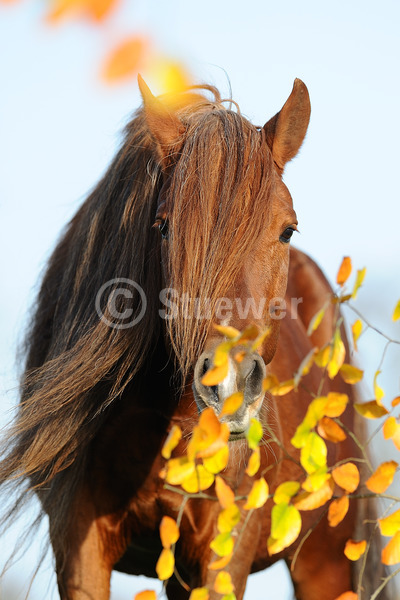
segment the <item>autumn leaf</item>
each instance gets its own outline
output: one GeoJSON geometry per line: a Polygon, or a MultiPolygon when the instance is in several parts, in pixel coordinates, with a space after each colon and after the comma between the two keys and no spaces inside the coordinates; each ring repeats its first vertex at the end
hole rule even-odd
{"type": "Polygon", "coordinates": [[[231,594],[234,590],[234,586],[232,582],[231,577],[229,573],[221,570],[218,574],[214,583],[214,589],[217,593],[222,594],[231,594]]]}
{"type": "Polygon", "coordinates": [[[346,352],[344,344],[341,338],[340,329],[336,328],[333,340],[333,345],[332,354],[327,365],[327,370],[329,378],[333,379],[337,374],[344,361],[346,352]]]}
{"type": "Polygon", "coordinates": [[[221,533],[213,539],[211,543],[210,542],[210,547],[218,556],[223,557],[229,555],[227,554],[232,554],[234,546],[234,541],[232,536],[230,532],[224,532],[226,533],[221,533]]]}
{"type": "Polygon", "coordinates": [[[386,491],[393,481],[394,476],[398,467],[398,463],[394,461],[389,461],[381,464],[369,478],[365,483],[368,489],[373,492],[380,494],[386,491]]]}
{"type": "Polygon", "coordinates": [[[333,494],[334,484],[332,478],[329,478],[318,491],[310,492],[302,492],[297,495],[293,500],[293,504],[297,509],[302,511],[313,510],[320,507],[324,505],[331,499],[333,494]]]}
{"type": "Polygon", "coordinates": [[[312,348],[303,359],[300,364],[294,376],[293,380],[295,389],[297,388],[300,381],[302,377],[308,374],[315,359],[316,348],[312,348]]]}
{"type": "Polygon", "coordinates": [[[331,353],[331,349],[332,349],[330,344],[327,344],[314,353],[314,361],[317,366],[321,368],[325,368],[328,364],[331,353]]]}
{"type": "Polygon", "coordinates": [[[288,481],[283,483],[278,486],[273,497],[274,504],[289,503],[292,497],[297,493],[300,488],[299,482],[295,481],[288,481]]]}
{"type": "MultiPolygon", "coordinates": [[[[147,70],[148,70],[150,79],[155,82],[162,93],[169,94],[173,100],[174,95],[187,89],[192,84],[191,79],[181,63],[168,59],[161,55],[153,56],[147,70]]],[[[166,97],[164,102],[168,103],[168,97],[166,97]]]]}
{"type": "Polygon", "coordinates": [[[185,478],[189,477],[193,473],[195,469],[195,465],[193,460],[190,460],[186,457],[178,457],[180,458],[170,459],[167,464],[167,469],[165,478],[166,482],[172,485],[180,485],[185,478]]]}
{"type": "Polygon", "coordinates": [[[263,391],[269,391],[274,388],[277,388],[279,385],[279,381],[275,375],[271,374],[269,374],[264,378],[263,383],[263,391]]]}
{"type": "Polygon", "coordinates": [[[247,342],[254,342],[260,334],[259,329],[255,324],[251,324],[245,328],[241,333],[238,341],[239,343],[243,344],[247,342]]]}
{"type": "Polygon", "coordinates": [[[246,432],[246,438],[250,449],[255,450],[258,446],[262,438],[263,432],[262,426],[260,422],[256,419],[252,417],[249,427],[246,432]]]}
{"type": "Polygon", "coordinates": [[[252,344],[250,350],[253,352],[257,350],[263,343],[268,336],[269,336],[271,332],[271,328],[267,327],[264,331],[261,331],[252,344]]]}
{"type": "Polygon", "coordinates": [[[164,548],[162,551],[155,567],[158,578],[162,581],[169,579],[173,575],[175,563],[173,552],[169,549],[164,548]]]}
{"type": "Polygon", "coordinates": [[[357,467],[354,463],[348,462],[335,468],[332,472],[332,476],[336,484],[338,485],[346,491],[350,493],[355,491],[359,485],[360,479],[360,475],[357,467]]]}
{"type": "Polygon", "coordinates": [[[118,44],[107,58],[103,66],[102,72],[102,76],[105,81],[109,83],[119,82],[130,78],[140,70],[147,48],[147,41],[137,36],[127,38],[118,44]]]}
{"type": "Polygon", "coordinates": [[[382,563],[389,566],[396,564],[400,562],[400,531],[398,531],[382,551],[381,555],[381,559],[382,563]]]}
{"type": "Polygon", "coordinates": [[[264,505],[268,498],[269,490],[268,484],[264,478],[260,478],[254,482],[251,490],[248,495],[246,504],[244,506],[244,510],[249,510],[259,508],[264,505]]]}
{"type": "Polygon", "coordinates": [[[349,400],[348,395],[336,392],[329,392],[327,396],[327,403],[325,407],[325,416],[333,418],[338,417],[342,415],[347,405],[349,400]]]}
{"type": "Polygon", "coordinates": [[[367,268],[366,270],[365,266],[363,269],[357,270],[357,273],[355,282],[351,296],[354,300],[356,298],[359,288],[361,287],[365,277],[367,268]]]}
{"type": "Polygon", "coordinates": [[[157,599],[157,595],[155,591],[153,590],[144,590],[135,595],[134,600],[155,600],[157,599]]]}
{"type": "Polygon", "coordinates": [[[351,257],[345,256],[343,259],[336,277],[336,282],[342,287],[349,277],[351,273],[352,269],[351,257]]]}
{"type": "Polygon", "coordinates": [[[232,557],[232,553],[222,557],[216,560],[209,564],[208,568],[211,570],[219,570],[225,568],[229,563],[232,557]]]}
{"type": "Polygon", "coordinates": [[[349,508],[349,497],[345,495],[340,498],[333,500],[329,506],[328,513],[328,522],[331,527],[335,527],[343,520],[347,513],[349,508]]]}
{"type": "Polygon", "coordinates": [[[394,408],[400,404],[400,396],[398,396],[392,400],[391,404],[393,408],[394,408]]]}
{"type": "Polygon", "coordinates": [[[345,382],[349,384],[355,384],[362,380],[364,371],[352,365],[348,364],[343,364],[339,370],[340,374],[345,382]]]}
{"type": "Polygon", "coordinates": [[[194,459],[195,456],[200,457],[208,457],[214,454],[227,444],[230,434],[228,425],[220,422],[212,408],[208,407],[201,412],[198,425],[194,428],[193,433],[188,445],[187,452],[188,459],[194,459]]]}
{"type": "Polygon", "coordinates": [[[271,513],[271,534],[267,541],[267,547],[270,555],[276,554],[280,552],[285,548],[291,545],[298,537],[300,533],[302,524],[301,516],[297,508],[286,503],[275,504],[271,513]]]}
{"type": "Polygon", "coordinates": [[[217,385],[223,381],[227,377],[229,369],[229,361],[227,361],[219,366],[211,367],[205,374],[201,379],[201,383],[205,386],[213,386],[217,385]]]}
{"type": "Polygon", "coordinates": [[[233,491],[220,476],[216,476],[215,483],[216,494],[220,504],[222,508],[226,508],[230,506],[234,501],[235,497],[233,491]]]}
{"type": "Polygon", "coordinates": [[[255,448],[250,456],[247,467],[245,472],[251,477],[252,477],[256,474],[260,467],[260,450],[258,446],[257,448],[255,448]]]}
{"type": "Polygon", "coordinates": [[[345,592],[336,598],[335,600],[358,600],[358,596],[357,593],[350,591],[346,591],[348,592],[345,592]]]}
{"type": "Polygon", "coordinates": [[[388,417],[383,426],[383,434],[385,439],[392,439],[393,442],[398,450],[400,450],[400,424],[398,424],[395,417],[391,416],[392,417],[388,417]]]}
{"type": "Polygon", "coordinates": [[[213,327],[222,335],[226,337],[230,340],[235,340],[235,339],[240,337],[240,331],[237,329],[231,326],[223,326],[218,324],[214,324],[213,327]]]}
{"type": "Polygon", "coordinates": [[[396,305],[393,312],[392,319],[394,321],[396,321],[400,319],[400,298],[396,305]]]}
{"type": "Polygon", "coordinates": [[[286,381],[281,382],[276,386],[269,389],[270,393],[276,396],[281,396],[285,395],[294,389],[295,386],[294,379],[291,379],[286,381]]]}
{"type": "Polygon", "coordinates": [[[181,485],[184,490],[189,493],[194,494],[207,489],[214,483],[214,475],[207,470],[203,465],[197,465],[194,471],[187,477],[182,480],[181,485]]]}
{"type": "Polygon", "coordinates": [[[398,510],[386,517],[378,520],[380,529],[383,536],[392,536],[397,533],[400,529],[400,510],[398,510]]]}
{"type": "Polygon", "coordinates": [[[244,400],[244,392],[236,392],[231,395],[225,400],[221,411],[219,417],[227,415],[231,415],[235,413],[242,405],[244,400]]]}
{"type": "Polygon", "coordinates": [[[325,439],[334,443],[337,443],[346,440],[346,435],[342,428],[334,421],[328,417],[323,417],[319,422],[317,431],[320,436],[325,439]]]}
{"type": "Polygon", "coordinates": [[[306,443],[301,450],[300,459],[301,464],[307,473],[311,474],[320,468],[326,465],[327,455],[327,448],[325,443],[319,435],[311,431],[307,438],[306,443]]]}
{"type": "Polygon", "coordinates": [[[227,466],[229,458],[229,448],[227,444],[224,446],[214,454],[212,456],[203,458],[203,464],[206,469],[211,473],[216,474],[222,471],[227,466]]]}
{"type": "Polygon", "coordinates": [[[381,372],[381,371],[377,370],[374,376],[373,384],[375,399],[379,405],[380,403],[381,405],[381,401],[385,395],[383,389],[378,385],[377,380],[378,377],[381,372]]]}
{"type": "Polygon", "coordinates": [[[182,436],[182,433],[180,427],[174,424],[171,429],[163,446],[161,453],[164,458],[168,460],[171,456],[172,452],[179,442],[182,436]]]}
{"type": "Polygon", "coordinates": [[[361,319],[357,319],[354,323],[351,328],[352,332],[353,342],[356,352],[358,350],[357,343],[358,340],[361,334],[363,326],[362,323],[361,319]]]}
{"type": "Polygon", "coordinates": [[[213,367],[219,367],[224,366],[229,360],[229,353],[233,345],[231,341],[226,341],[219,344],[216,348],[214,352],[213,361],[213,367]]]}
{"type": "Polygon", "coordinates": [[[219,532],[222,533],[231,532],[235,526],[240,522],[241,516],[239,508],[235,504],[231,504],[230,506],[220,512],[218,517],[217,526],[219,532]]]}
{"type": "Polygon", "coordinates": [[[356,541],[352,540],[348,540],[345,546],[344,553],[349,560],[353,561],[357,561],[364,553],[366,549],[367,544],[366,540],[356,541]]]}
{"type": "Polygon", "coordinates": [[[327,306],[326,305],[318,311],[313,317],[310,322],[307,331],[307,336],[309,336],[318,328],[321,323],[326,311],[327,306]]]}
{"type": "Polygon", "coordinates": [[[176,543],[180,536],[179,528],[175,520],[168,516],[163,516],[160,525],[160,536],[163,548],[169,549],[172,545],[176,543]]]}
{"type": "Polygon", "coordinates": [[[197,588],[193,589],[190,595],[189,600],[209,600],[209,591],[207,587],[200,587],[202,588],[197,588]]]}
{"type": "Polygon", "coordinates": [[[354,407],[357,412],[364,417],[370,419],[375,419],[380,418],[388,414],[388,412],[385,407],[377,403],[376,400],[374,400],[364,403],[358,403],[354,404],[354,407]]]}

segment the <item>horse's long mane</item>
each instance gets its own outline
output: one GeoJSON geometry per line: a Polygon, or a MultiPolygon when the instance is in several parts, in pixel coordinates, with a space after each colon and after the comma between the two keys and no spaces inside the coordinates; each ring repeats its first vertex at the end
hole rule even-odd
{"type": "MultiPolygon", "coordinates": [[[[81,474],[85,451],[101,425],[109,407],[122,395],[128,384],[144,377],[152,352],[164,337],[158,312],[163,278],[161,264],[161,237],[153,227],[163,176],[154,141],[147,127],[144,111],[140,109],[126,128],[124,142],[106,174],[69,224],[52,256],[39,293],[31,328],[26,339],[26,369],[22,384],[22,400],[16,420],[3,444],[3,458],[0,464],[0,483],[21,481],[28,487],[42,489],[40,495],[45,511],[53,503],[69,503],[74,481],[81,474]],[[143,317],[134,327],[122,329],[109,327],[95,311],[96,296],[103,284],[116,278],[125,278],[140,284],[147,298],[147,309],[143,317]]],[[[212,101],[196,91],[174,97],[170,104],[186,127],[185,138],[169,182],[167,200],[171,232],[168,251],[170,286],[203,304],[209,298],[213,307],[232,285],[267,219],[271,161],[262,133],[239,114],[225,107],[216,88],[203,86],[215,95],[212,101]]],[[[166,322],[168,336],[181,376],[185,380],[210,325],[208,320],[188,319],[180,312],[178,317],[166,322]]],[[[137,294],[130,303],[135,315],[142,306],[137,294]]],[[[22,494],[15,508],[22,502],[22,494]]]]}

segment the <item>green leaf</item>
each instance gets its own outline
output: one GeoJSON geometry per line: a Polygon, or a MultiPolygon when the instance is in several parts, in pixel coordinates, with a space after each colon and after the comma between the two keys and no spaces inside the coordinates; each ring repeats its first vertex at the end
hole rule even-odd
{"type": "Polygon", "coordinates": [[[271,513],[271,535],[267,542],[268,550],[271,555],[279,552],[293,543],[299,536],[301,529],[302,522],[300,513],[293,505],[289,505],[285,503],[275,504],[271,513]]]}
{"type": "Polygon", "coordinates": [[[326,466],[327,456],[327,448],[323,439],[315,432],[311,432],[308,437],[305,446],[301,449],[300,460],[303,467],[308,474],[311,474],[326,466]]]}
{"type": "Polygon", "coordinates": [[[275,504],[289,503],[291,498],[297,493],[300,487],[299,482],[295,481],[288,481],[279,485],[276,490],[273,499],[275,504]]]}
{"type": "Polygon", "coordinates": [[[262,438],[263,434],[263,430],[260,422],[256,419],[252,417],[250,425],[246,433],[246,438],[250,449],[255,450],[258,446],[262,438]]]}
{"type": "Polygon", "coordinates": [[[230,532],[226,532],[224,533],[220,533],[210,544],[210,548],[219,556],[225,556],[232,553],[234,545],[234,541],[230,532]]]}

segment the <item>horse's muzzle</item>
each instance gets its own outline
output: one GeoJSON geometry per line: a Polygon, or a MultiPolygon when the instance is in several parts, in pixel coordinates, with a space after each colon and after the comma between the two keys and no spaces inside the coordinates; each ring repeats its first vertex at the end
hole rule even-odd
{"type": "Polygon", "coordinates": [[[262,383],[266,373],[266,368],[263,358],[257,353],[246,355],[242,361],[238,362],[229,357],[229,366],[228,373],[224,380],[215,386],[204,386],[201,381],[204,375],[212,365],[213,352],[204,352],[199,358],[195,366],[193,388],[195,400],[200,412],[207,407],[212,407],[218,416],[221,411],[225,400],[236,392],[243,392],[244,398],[242,406],[232,415],[222,417],[221,421],[228,423],[231,433],[231,440],[243,438],[252,417],[256,417],[261,407],[263,396],[262,383]]]}

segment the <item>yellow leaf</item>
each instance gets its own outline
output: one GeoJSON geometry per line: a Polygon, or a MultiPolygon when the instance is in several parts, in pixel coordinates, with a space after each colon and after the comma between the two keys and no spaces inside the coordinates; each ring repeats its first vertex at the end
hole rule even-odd
{"type": "Polygon", "coordinates": [[[388,412],[385,407],[377,403],[376,400],[374,400],[364,403],[358,403],[354,404],[354,407],[359,414],[366,418],[373,419],[380,418],[388,414],[388,412]]]}
{"type": "Polygon", "coordinates": [[[325,483],[325,482],[329,480],[331,476],[329,474],[327,470],[327,466],[323,464],[323,466],[307,476],[306,480],[302,484],[302,488],[309,492],[315,492],[319,490],[325,483]]]}
{"type": "Polygon", "coordinates": [[[258,446],[262,438],[263,432],[262,426],[260,422],[256,419],[252,417],[250,425],[245,434],[250,449],[255,450],[258,446]]]}
{"type": "Polygon", "coordinates": [[[335,392],[329,392],[327,398],[327,403],[325,407],[325,416],[333,418],[338,417],[342,415],[348,403],[349,399],[347,395],[348,394],[344,394],[335,392]]]}
{"type": "Polygon", "coordinates": [[[318,434],[325,439],[334,443],[337,443],[346,440],[346,435],[342,428],[334,421],[328,417],[323,417],[318,424],[318,434]]]}
{"type": "Polygon", "coordinates": [[[195,465],[193,460],[190,460],[186,457],[178,457],[180,458],[170,459],[167,464],[166,482],[172,485],[180,485],[185,478],[189,477],[193,473],[195,469],[195,465]]]}
{"type": "Polygon", "coordinates": [[[314,355],[314,361],[317,366],[321,368],[325,368],[328,364],[331,353],[331,345],[327,344],[317,351],[314,355]]]}
{"type": "Polygon", "coordinates": [[[280,552],[285,548],[291,545],[298,537],[300,533],[302,523],[300,513],[294,506],[284,503],[282,504],[277,504],[273,507],[271,515],[272,519],[271,528],[271,534],[267,541],[267,547],[270,555],[276,554],[280,552]]]}
{"type": "Polygon", "coordinates": [[[169,579],[173,575],[175,563],[173,552],[169,549],[163,549],[157,562],[156,567],[156,571],[158,578],[162,581],[169,579]]]}
{"type": "Polygon", "coordinates": [[[392,439],[393,442],[398,450],[400,450],[400,424],[398,424],[395,417],[391,416],[385,422],[383,426],[383,433],[385,439],[392,439]]]}
{"type": "Polygon", "coordinates": [[[373,382],[374,392],[375,398],[378,404],[382,404],[381,401],[385,394],[384,393],[383,389],[378,385],[377,380],[378,377],[381,372],[379,370],[375,373],[373,382]]]}
{"type": "Polygon", "coordinates": [[[326,311],[327,306],[325,306],[317,312],[313,317],[310,322],[307,331],[307,335],[309,336],[318,328],[321,323],[326,311]]]}
{"type": "MultiPolygon", "coordinates": [[[[309,426],[311,430],[317,423],[325,414],[328,401],[328,397],[321,396],[316,398],[312,400],[308,407],[306,415],[304,419],[304,423],[309,426]]],[[[331,402],[333,399],[331,397],[331,402]]]]}
{"type": "Polygon", "coordinates": [[[224,365],[228,362],[229,358],[229,353],[232,347],[232,341],[224,341],[217,346],[214,352],[213,361],[213,367],[219,367],[224,365]]]}
{"type": "Polygon", "coordinates": [[[362,269],[357,271],[356,279],[351,296],[354,300],[356,298],[358,291],[362,284],[364,280],[366,273],[366,269],[365,267],[362,269]]]}
{"type": "Polygon", "coordinates": [[[345,256],[342,261],[341,265],[337,274],[336,281],[340,286],[343,286],[345,282],[346,282],[350,275],[352,270],[351,258],[347,256],[345,256]]]}
{"type": "Polygon", "coordinates": [[[293,379],[294,386],[296,389],[302,377],[308,374],[315,359],[316,348],[312,348],[303,359],[300,364],[297,370],[293,379]]]}
{"type": "Polygon", "coordinates": [[[357,342],[361,334],[363,326],[362,323],[361,319],[357,319],[352,326],[352,331],[353,343],[356,351],[358,350],[357,346],[357,342]]]}
{"type": "Polygon", "coordinates": [[[294,389],[294,379],[290,379],[290,380],[285,381],[278,384],[277,386],[273,387],[269,390],[273,395],[277,396],[281,396],[285,395],[294,389]]]}
{"type": "Polygon", "coordinates": [[[379,519],[378,520],[382,535],[387,536],[392,536],[400,530],[400,510],[398,510],[385,518],[379,519]]]}
{"type": "MultiPolygon", "coordinates": [[[[160,56],[153,56],[149,64],[148,70],[151,81],[154,81],[156,89],[159,89],[161,93],[171,94],[172,96],[183,91],[191,84],[190,77],[181,64],[159,55],[160,56]]],[[[168,102],[168,97],[166,97],[164,101],[168,102]]]]}
{"type": "Polygon", "coordinates": [[[344,361],[346,352],[344,344],[341,338],[340,329],[336,328],[333,340],[333,346],[332,355],[327,365],[327,369],[329,378],[333,379],[337,374],[344,361]]]}
{"type": "Polygon", "coordinates": [[[157,595],[155,591],[153,590],[145,590],[135,595],[134,600],[155,600],[157,599],[157,595]]]}
{"type": "Polygon", "coordinates": [[[327,448],[325,443],[319,435],[313,431],[309,433],[306,443],[301,450],[300,459],[301,464],[307,473],[311,474],[318,470],[322,467],[326,466],[327,454],[327,448]]]}
{"type": "Polygon", "coordinates": [[[139,71],[145,57],[147,46],[147,42],[142,38],[136,36],[132,37],[128,37],[117,46],[108,57],[103,66],[102,75],[107,82],[112,83],[130,78],[139,71]]]}
{"type": "Polygon", "coordinates": [[[202,411],[198,425],[194,428],[193,433],[188,445],[187,454],[189,459],[194,459],[195,456],[200,457],[208,457],[214,454],[227,444],[230,434],[228,425],[220,422],[212,408],[208,407],[202,411]]]}
{"type": "Polygon", "coordinates": [[[309,510],[313,510],[320,507],[324,505],[331,499],[333,494],[334,484],[332,478],[329,478],[323,485],[319,490],[312,492],[302,492],[292,500],[295,507],[303,511],[309,510]]]}
{"type": "Polygon", "coordinates": [[[366,540],[356,541],[352,540],[348,540],[345,546],[344,553],[349,560],[356,561],[363,555],[366,549],[367,544],[366,540]]]}
{"type": "Polygon", "coordinates": [[[260,451],[259,447],[256,447],[253,451],[249,459],[247,467],[245,472],[251,477],[255,475],[259,469],[260,467],[260,451]]]}
{"type": "Polygon", "coordinates": [[[400,319],[400,298],[399,301],[397,303],[393,312],[392,319],[394,321],[396,321],[400,319]]]}
{"type": "Polygon", "coordinates": [[[271,328],[267,327],[266,329],[259,334],[251,346],[251,351],[253,352],[257,350],[263,343],[268,336],[269,336],[271,332],[271,328]]]}
{"type": "Polygon", "coordinates": [[[232,582],[231,577],[229,573],[221,570],[218,574],[214,583],[214,589],[217,593],[222,594],[231,594],[234,590],[234,586],[232,582]]]}
{"type": "Polygon", "coordinates": [[[263,391],[267,391],[271,390],[271,389],[279,386],[279,381],[275,375],[271,374],[270,373],[263,381],[263,391]]]}
{"type": "Polygon", "coordinates": [[[249,510],[259,508],[264,505],[268,498],[269,488],[267,483],[264,478],[260,478],[254,482],[251,490],[248,496],[246,504],[244,506],[244,510],[249,510]]]}
{"type": "Polygon", "coordinates": [[[343,520],[347,513],[349,508],[349,498],[345,495],[338,499],[333,500],[329,506],[328,515],[328,522],[331,527],[335,527],[343,520]]]}
{"type": "Polygon", "coordinates": [[[298,492],[300,486],[299,482],[295,481],[288,481],[279,485],[276,490],[274,495],[273,500],[275,504],[289,503],[291,498],[298,492]]]}
{"type": "Polygon", "coordinates": [[[239,508],[235,504],[231,504],[230,506],[220,512],[218,516],[217,526],[220,533],[224,533],[231,532],[235,526],[240,522],[241,516],[239,508]]]}
{"type": "Polygon", "coordinates": [[[233,503],[235,498],[234,493],[232,490],[221,477],[217,475],[215,482],[216,495],[222,508],[227,508],[233,503]]]}
{"type": "Polygon", "coordinates": [[[229,362],[227,361],[219,366],[211,367],[205,374],[201,379],[201,383],[206,386],[213,386],[217,385],[223,381],[227,377],[229,369],[229,362]]]}
{"type": "Polygon", "coordinates": [[[235,392],[225,400],[219,417],[227,415],[232,415],[242,406],[244,398],[244,392],[235,392]]]}
{"type": "Polygon", "coordinates": [[[160,536],[163,548],[169,549],[172,545],[176,543],[179,538],[180,534],[179,529],[175,520],[168,516],[163,516],[160,525],[160,536]]]}
{"type": "Polygon", "coordinates": [[[391,484],[393,480],[395,474],[398,467],[398,463],[394,461],[389,461],[387,462],[383,462],[369,478],[365,483],[368,489],[373,492],[380,494],[386,491],[386,490],[391,484]]]}
{"type": "Polygon", "coordinates": [[[203,464],[206,469],[211,473],[216,474],[222,471],[227,465],[229,458],[229,448],[227,444],[224,446],[214,454],[212,456],[203,458],[203,464]]]}
{"type": "Polygon", "coordinates": [[[255,341],[259,335],[259,332],[260,334],[258,327],[254,324],[252,324],[248,326],[241,332],[240,337],[238,341],[242,344],[246,342],[255,341]]]}
{"type": "Polygon", "coordinates": [[[339,370],[340,373],[344,381],[349,384],[355,384],[359,382],[363,377],[364,371],[352,365],[348,364],[343,364],[339,370]]]}
{"type": "Polygon", "coordinates": [[[197,588],[193,589],[190,595],[189,600],[209,600],[209,592],[207,587],[200,587],[202,588],[197,588]]]}
{"type": "Polygon", "coordinates": [[[392,565],[396,564],[400,562],[400,531],[398,531],[382,551],[381,558],[382,563],[386,565],[392,565]]]}
{"type": "Polygon", "coordinates": [[[225,336],[226,337],[230,340],[235,340],[233,339],[239,338],[240,334],[239,330],[231,326],[223,326],[218,324],[214,324],[213,326],[220,334],[225,336]]]}
{"type": "Polygon", "coordinates": [[[214,475],[205,469],[204,465],[197,465],[194,471],[180,483],[184,490],[189,493],[194,494],[207,489],[214,483],[214,475]]]}
{"type": "Polygon", "coordinates": [[[232,554],[229,554],[216,560],[209,564],[208,568],[211,570],[219,570],[225,568],[230,561],[232,557],[232,554]]]}
{"type": "Polygon", "coordinates": [[[218,556],[223,557],[232,554],[234,546],[234,541],[232,536],[230,532],[221,533],[210,543],[210,547],[218,556]]]}
{"type": "Polygon", "coordinates": [[[176,425],[173,425],[170,431],[164,444],[161,452],[163,457],[168,460],[171,456],[172,451],[173,451],[179,442],[182,436],[182,433],[180,427],[176,425]]]}
{"type": "Polygon", "coordinates": [[[355,491],[358,486],[360,481],[360,477],[359,472],[357,466],[353,463],[349,462],[335,468],[332,472],[332,476],[337,485],[341,487],[346,491],[350,493],[355,491]]]}

